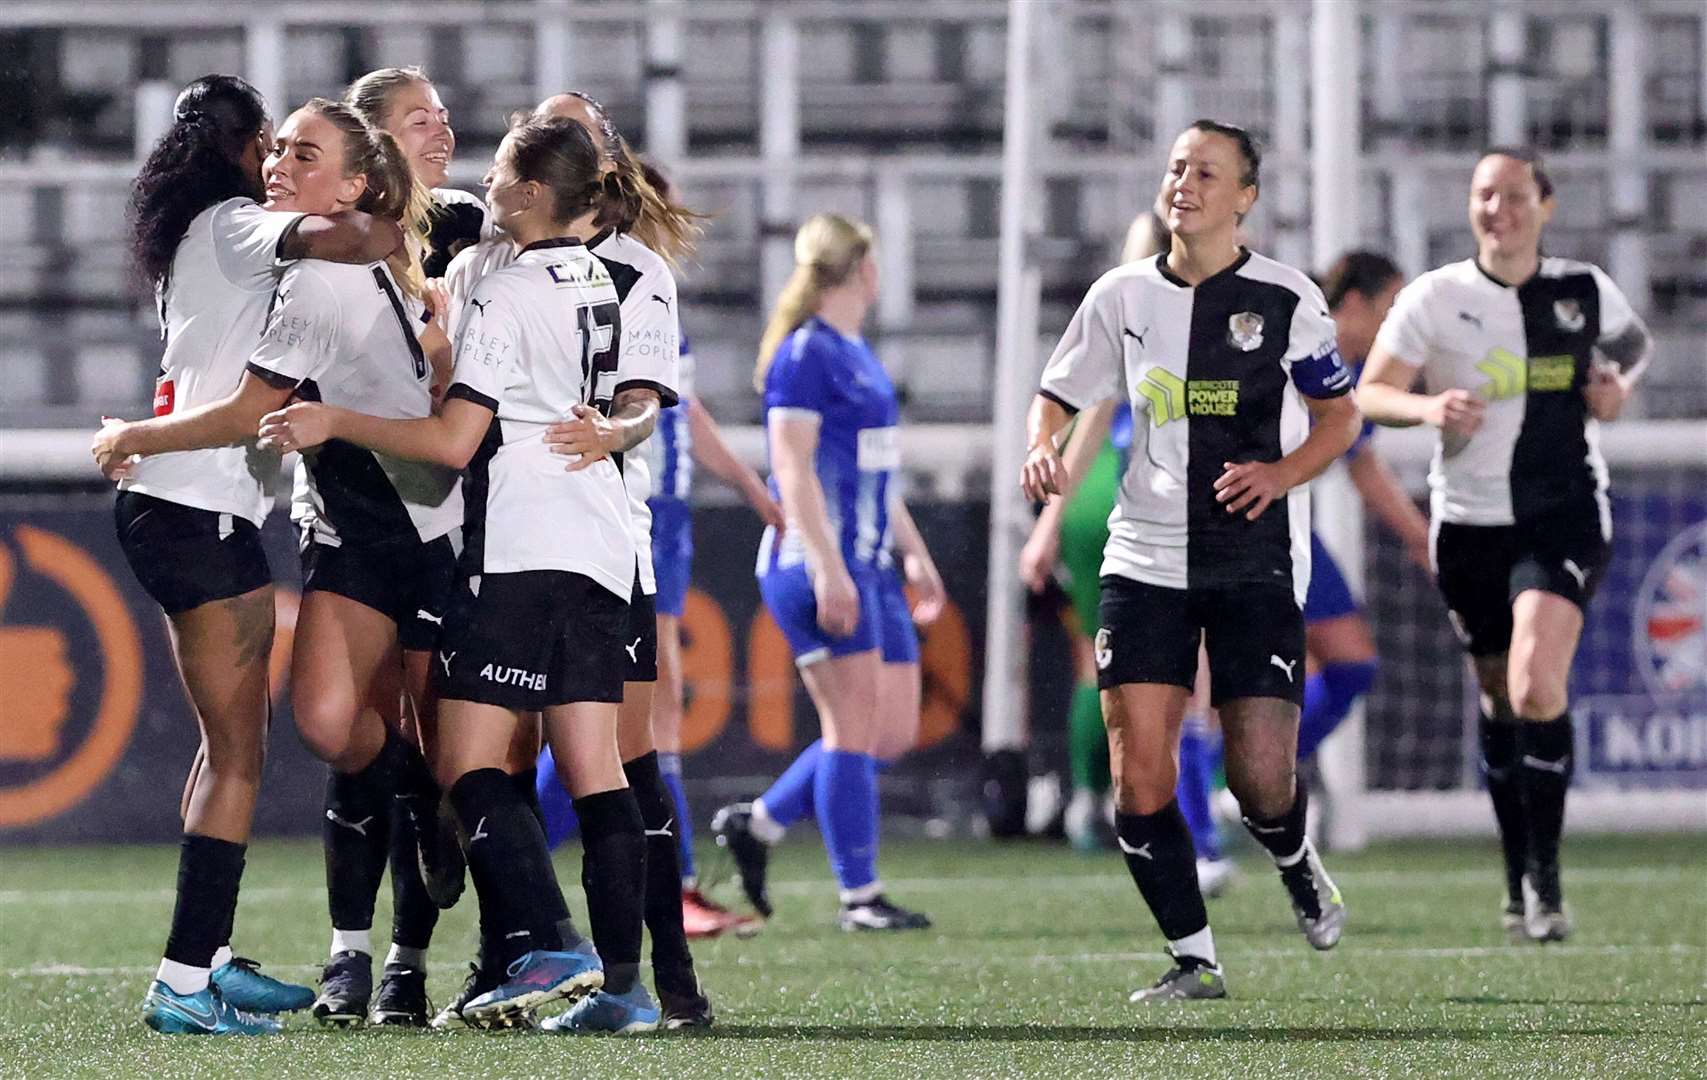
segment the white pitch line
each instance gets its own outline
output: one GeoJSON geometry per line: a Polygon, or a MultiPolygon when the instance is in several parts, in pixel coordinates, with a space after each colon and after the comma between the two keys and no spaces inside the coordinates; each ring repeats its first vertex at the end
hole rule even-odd
{"type": "MultiPolygon", "coordinates": [[[[1420,948],[1351,947],[1346,954],[1359,958],[1414,959],[1472,959],[1520,956],[1570,957],[1674,955],[1685,956],[1707,954],[1707,946],[1679,944],[1629,946],[1556,944],[1543,947],[1516,945],[1420,948]]],[[[995,956],[961,960],[950,957],[916,958],[909,963],[929,968],[959,968],[1002,964],[1041,965],[1070,965],[1090,963],[1141,963],[1155,960],[1155,951],[1092,953],[1044,953],[1015,956],[995,956]]],[[[37,977],[81,978],[138,977],[154,974],[155,966],[85,966],[65,964],[46,964],[5,970],[6,978],[37,977]]],[[[1306,955],[1297,948],[1240,950],[1229,957],[1236,962],[1299,958],[1306,955]]],[[[268,971],[315,973],[321,966],[301,964],[269,964],[268,971]]]]}
{"type": "MultiPolygon", "coordinates": [[[[886,886],[897,891],[944,892],[1006,889],[1021,885],[1028,889],[1101,890],[1126,891],[1133,887],[1110,857],[1108,874],[938,877],[885,879],[886,886]]],[[[1334,871],[1336,880],[1353,889],[1426,886],[1480,886],[1498,887],[1498,867],[1491,864],[1488,868],[1466,868],[1440,871],[1418,870],[1334,871]]],[[[170,888],[143,889],[0,889],[0,905],[39,906],[125,902],[171,903],[176,893],[170,888]]],[[[1699,878],[1700,869],[1691,865],[1623,870],[1608,868],[1588,868],[1566,871],[1567,884],[1655,885],[1699,878]]],[[[290,901],[324,896],[323,885],[244,887],[240,896],[244,902],[290,901]]],[[[828,876],[820,880],[795,879],[771,883],[770,892],[784,896],[833,894],[834,884],[828,876]]],[[[1258,859],[1242,861],[1243,869],[1254,875],[1265,872],[1258,859]]]]}

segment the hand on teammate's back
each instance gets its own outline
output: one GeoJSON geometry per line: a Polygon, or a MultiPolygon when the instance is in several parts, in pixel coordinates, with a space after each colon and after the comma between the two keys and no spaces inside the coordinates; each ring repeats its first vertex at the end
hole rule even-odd
{"type": "Polygon", "coordinates": [[[332,438],[332,411],[324,404],[313,402],[297,402],[262,417],[258,431],[260,448],[281,452],[298,451],[319,446],[332,438]]]}
{"type": "Polygon", "coordinates": [[[566,471],[574,472],[587,468],[596,461],[609,456],[611,444],[615,441],[612,422],[596,409],[583,403],[571,406],[571,418],[548,425],[543,438],[551,452],[578,458],[566,465],[566,471]]]}
{"type": "Polygon", "coordinates": [[[116,482],[124,479],[129,475],[134,456],[118,453],[117,440],[126,423],[121,419],[103,416],[101,429],[97,431],[92,442],[91,451],[97,465],[108,480],[116,482]]]}

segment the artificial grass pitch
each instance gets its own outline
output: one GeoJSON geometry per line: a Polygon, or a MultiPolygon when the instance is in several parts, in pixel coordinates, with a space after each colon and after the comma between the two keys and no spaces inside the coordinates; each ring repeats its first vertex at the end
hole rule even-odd
{"type": "MultiPolygon", "coordinates": [[[[1511,945],[1498,926],[1499,860],[1491,842],[1409,843],[1326,857],[1351,909],[1345,940],[1330,954],[1313,954],[1294,927],[1282,888],[1264,859],[1249,857],[1241,883],[1209,906],[1231,999],[1138,1008],[1125,997],[1167,968],[1160,940],[1117,855],[1079,856],[1057,846],[889,842],[881,861],[893,900],[931,914],[937,927],[924,933],[851,935],[834,929],[835,899],[821,851],[806,828],[780,850],[772,871],[777,915],[756,940],[697,943],[695,953],[718,1018],[712,1031],[598,1039],[535,1035],[319,1029],[305,1013],[291,1017],[284,1035],[258,1039],[163,1037],[143,1027],[137,1009],[160,954],[171,909],[176,847],[0,849],[0,1077],[505,1077],[989,1077],[1548,1076],[1700,1077],[1707,1059],[1707,837],[1566,838],[1564,882],[1577,933],[1563,946],[1511,945]]],[[[250,848],[235,949],[289,980],[313,983],[329,937],[318,843],[261,840],[250,848]]],[[[473,941],[473,893],[442,919],[429,960],[431,997],[441,1003],[460,986],[473,941]]],[[[583,928],[577,848],[559,853],[559,872],[583,928]]],[[[389,926],[389,886],[381,889],[375,948],[389,926]]]]}

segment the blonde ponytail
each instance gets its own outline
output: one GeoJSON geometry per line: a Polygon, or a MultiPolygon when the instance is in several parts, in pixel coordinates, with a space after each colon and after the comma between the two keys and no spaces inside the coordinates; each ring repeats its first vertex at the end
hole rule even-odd
{"type": "Polygon", "coordinates": [[[796,266],[783,289],[765,327],[755,365],[754,387],[762,395],[769,368],[784,341],[818,309],[825,290],[847,282],[873,246],[873,232],[866,224],[834,214],[819,214],[807,220],[797,232],[794,245],[796,266]]]}

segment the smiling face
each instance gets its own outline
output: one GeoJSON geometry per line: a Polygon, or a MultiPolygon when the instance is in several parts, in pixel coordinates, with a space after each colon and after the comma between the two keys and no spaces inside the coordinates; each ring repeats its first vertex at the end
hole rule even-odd
{"type": "Polygon", "coordinates": [[[360,174],[344,176],[344,165],[346,150],[344,134],[338,127],[319,113],[304,109],[294,112],[277,132],[272,149],[262,165],[267,209],[331,215],[354,206],[366,189],[366,178],[360,174]]]}
{"type": "Polygon", "coordinates": [[[1543,196],[1532,165],[1528,162],[1501,154],[1490,154],[1479,162],[1473,174],[1469,202],[1469,218],[1482,260],[1532,257],[1538,252],[1541,232],[1553,213],[1554,199],[1543,196]]]}
{"type": "Polygon", "coordinates": [[[1236,229],[1239,217],[1248,212],[1257,198],[1257,187],[1241,185],[1246,166],[1237,142],[1226,135],[1193,128],[1182,133],[1172,147],[1158,203],[1170,232],[1183,237],[1195,237],[1226,229],[1236,229]]]}
{"type": "Polygon", "coordinates": [[[428,188],[442,187],[446,183],[448,170],[456,145],[455,133],[450,124],[449,115],[433,84],[422,80],[411,80],[392,92],[387,105],[383,126],[398,142],[418,179],[428,188]]]}

